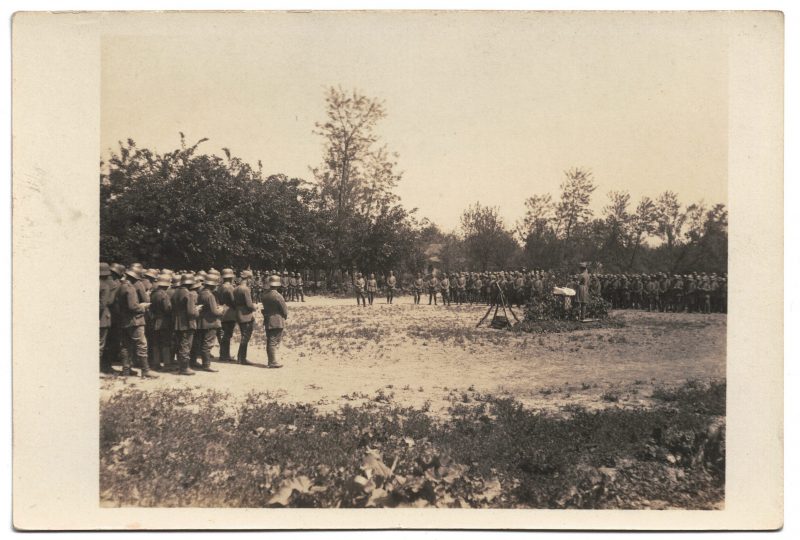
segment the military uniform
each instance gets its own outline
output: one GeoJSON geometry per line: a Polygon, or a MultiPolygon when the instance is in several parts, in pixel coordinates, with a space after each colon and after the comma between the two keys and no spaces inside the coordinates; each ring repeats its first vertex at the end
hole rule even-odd
{"type": "Polygon", "coordinates": [[[697,284],[695,281],[693,276],[689,275],[685,276],[686,279],[684,289],[684,299],[687,312],[692,313],[697,310],[697,284]]]}
{"type": "Polygon", "coordinates": [[[204,371],[212,372],[217,371],[211,367],[211,351],[213,347],[217,329],[221,328],[221,323],[220,318],[223,314],[224,308],[218,305],[215,297],[213,291],[217,284],[215,277],[209,276],[206,280],[203,288],[198,295],[198,303],[202,308],[198,321],[198,335],[200,339],[202,364],[200,368],[204,371]]]}
{"type": "Polygon", "coordinates": [[[644,285],[639,275],[633,277],[633,281],[631,285],[631,307],[638,309],[642,309],[643,300],[644,294],[644,285]]]}
{"type": "MultiPolygon", "coordinates": [[[[157,378],[155,374],[151,373],[148,365],[147,342],[145,336],[145,322],[144,318],[145,304],[141,302],[135,285],[125,280],[118,291],[116,301],[120,315],[120,324],[123,334],[123,344],[125,351],[123,358],[123,376],[132,375],[131,363],[135,357],[142,369],[142,378],[157,378]]],[[[127,274],[135,283],[138,279],[138,274],[132,270],[128,270],[127,274]]]]}
{"type": "Polygon", "coordinates": [[[431,276],[428,282],[429,301],[429,305],[433,304],[437,306],[437,295],[440,289],[440,283],[438,279],[435,275],[431,275],[431,276]]]}
{"type": "Polygon", "coordinates": [[[285,297],[289,292],[289,280],[288,273],[285,269],[281,277],[281,281],[280,294],[285,297]]]}
{"type": "Polygon", "coordinates": [[[248,284],[248,280],[253,274],[245,270],[242,274],[243,281],[234,289],[234,302],[236,310],[237,323],[238,323],[241,336],[241,340],[237,354],[237,361],[241,364],[249,364],[247,357],[248,345],[252,334],[254,322],[254,317],[253,313],[256,309],[252,301],[251,291],[248,284]]]}
{"type": "Polygon", "coordinates": [[[360,273],[356,273],[356,278],[354,283],[356,299],[357,299],[357,306],[363,304],[364,307],[366,307],[365,289],[366,289],[366,281],[360,273]]]}
{"type": "Polygon", "coordinates": [[[451,301],[450,296],[451,288],[451,284],[450,279],[447,273],[445,273],[442,278],[440,282],[442,301],[443,305],[450,305],[451,301]]]}
{"type": "Polygon", "coordinates": [[[298,298],[301,302],[305,302],[304,295],[304,282],[303,278],[299,272],[295,274],[296,276],[296,286],[295,290],[296,294],[296,301],[298,298]]]}
{"type": "Polygon", "coordinates": [[[234,296],[234,288],[231,281],[234,277],[233,269],[223,269],[221,276],[224,281],[217,291],[217,300],[219,305],[223,306],[224,310],[221,321],[221,335],[219,339],[220,349],[219,359],[223,362],[233,361],[230,352],[230,345],[237,322],[237,314],[234,296]]]}
{"type": "Polygon", "coordinates": [[[111,326],[111,312],[110,307],[113,302],[112,289],[114,285],[110,277],[111,273],[108,263],[99,263],[99,270],[100,279],[99,284],[99,359],[101,372],[109,373],[113,373],[113,368],[104,362],[105,351],[109,330],[111,326]]]}
{"type": "Polygon", "coordinates": [[[421,293],[423,289],[424,283],[422,276],[418,274],[416,278],[413,283],[412,287],[414,298],[414,304],[419,304],[421,299],[421,293]]]}
{"type": "Polygon", "coordinates": [[[703,313],[707,314],[711,312],[711,287],[709,279],[705,276],[703,276],[698,287],[700,298],[700,308],[703,313]]]}
{"type": "Polygon", "coordinates": [[[194,373],[189,367],[190,354],[197,325],[196,321],[199,314],[195,301],[195,296],[188,287],[194,285],[194,276],[186,273],[182,278],[179,287],[172,296],[171,306],[172,310],[173,330],[176,337],[177,347],[176,353],[178,363],[179,375],[193,375],[194,373]]]}
{"type": "Polygon", "coordinates": [[[456,282],[456,300],[459,305],[466,303],[466,295],[467,279],[463,273],[459,273],[456,282]]]}
{"type": "Polygon", "coordinates": [[[114,374],[113,364],[121,359],[122,353],[122,332],[120,324],[120,318],[119,309],[116,300],[126,268],[122,265],[117,263],[110,264],[111,275],[109,279],[109,288],[107,301],[109,306],[110,318],[110,326],[106,338],[101,370],[105,373],[114,374]]]}
{"type": "Polygon", "coordinates": [[[288,278],[288,292],[287,299],[293,302],[297,300],[296,293],[296,278],[294,273],[290,271],[288,278]]]}
{"type": "Polygon", "coordinates": [[[170,284],[170,279],[165,275],[160,277],[156,283],[157,288],[151,291],[151,304],[150,309],[153,328],[153,369],[172,370],[173,366],[171,355],[171,337],[172,333],[171,322],[171,302],[166,289],[170,284]]]}
{"type": "Polygon", "coordinates": [[[683,299],[684,285],[683,280],[680,275],[675,275],[671,284],[671,297],[672,311],[677,312],[682,312],[684,307],[683,304],[683,299]]]}
{"type": "Polygon", "coordinates": [[[484,285],[482,277],[480,275],[476,275],[473,282],[472,289],[472,294],[473,298],[472,303],[478,303],[483,301],[484,285]]]}
{"type": "Polygon", "coordinates": [[[592,274],[590,278],[590,295],[595,298],[602,298],[602,285],[600,280],[596,274],[592,274]]]}
{"type": "Polygon", "coordinates": [[[374,274],[371,274],[369,279],[366,284],[367,297],[369,305],[373,305],[374,297],[378,290],[378,285],[376,280],[374,274]]]}
{"type": "Polygon", "coordinates": [[[670,301],[670,282],[668,278],[665,274],[661,274],[661,277],[659,281],[658,291],[659,305],[659,311],[665,312],[668,310],[670,301]]]}
{"type": "Polygon", "coordinates": [[[279,280],[270,278],[271,289],[261,295],[262,308],[267,344],[268,367],[273,368],[279,368],[283,366],[278,362],[277,355],[282,338],[285,325],[285,321],[288,317],[288,309],[284,299],[276,290],[279,280]]]}
{"type": "Polygon", "coordinates": [[[397,283],[397,279],[394,275],[392,271],[390,271],[390,275],[387,279],[386,285],[387,291],[387,303],[392,304],[396,288],[397,283]]]}

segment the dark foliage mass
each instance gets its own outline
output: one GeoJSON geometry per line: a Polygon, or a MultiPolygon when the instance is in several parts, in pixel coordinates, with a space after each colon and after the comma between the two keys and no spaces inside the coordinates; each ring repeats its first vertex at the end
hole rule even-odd
{"type": "Polygon", "coordinates": [[[207,138],[189,146],[182,133],[180,148],[160,153],[129,140],[120,144],[100,167],[100,255],[103,260],[129,263],[138,260],[149,266],[192,269],[224,266],[262,268],[301,268],[314,270],[425,271],[432,262],[447,270],[485,271],[525,266],[574,272],[578,261],[590,261],[594,269],[606,272],[703,271],[723,273],[727,266],[727,209],[721,204],[709,206],[702,202],[682,206],[674,192],[666,191],[653,199],[645,197],[633,208],[628,193],[612,191],[602,216],[595,216],[590,207],[597,185],[590,171],[576,167],[566,171],[558,200],[549,195],[518,194],[526,203],[526,216],[513,226],[505,223],[498,208],[475,203],[464,210],[458,231],[447,232],[403,206],[393,191],[402,179],[397,156],[382,144],[377,125],[388,115],[384,102],[335,87],[326,91],[326,116],[312,131],[323,140],[321,163],[309,171],[313,181],[264,172],[260,160],[255,167],[222,148],[223,157],[200,152],[207,138]],[[431,261],[431,246],[436,246],[436,261],[431,261]]]}
{"type": "Polygon", "coordinates": [[[156,506],[317,507],[352,507],[637,508],[712,508],[723,499],[725,464],[725,384],[690,384],[679,389],[658,389],[654,408],[587,410],[573,407],[567,415],[557,417],[525,409],[513,400],[481,396],[475,406],[456,405],[446,419],[436,419],[424,410],[389,405],[385,399],[324,414],[305,404],[280,404],[264,394],[252,394],[235,409],[226,409],[227,396],[181,390],[153,393],[130,389],[101,404],[101,498],[106,504],[156,506]]]}

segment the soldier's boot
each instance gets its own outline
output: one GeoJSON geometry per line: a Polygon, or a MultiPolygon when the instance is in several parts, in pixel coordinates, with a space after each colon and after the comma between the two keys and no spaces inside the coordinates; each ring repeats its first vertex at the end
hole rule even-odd
{"type": "Polygon", "coordinates": [[[218,372],[218,370],[214,368],[211,367],[210,357],[210,353],[208,354],[204,354],[204,357],[202,365],[200,369],[203,371],[208,372],[218,372]]]}

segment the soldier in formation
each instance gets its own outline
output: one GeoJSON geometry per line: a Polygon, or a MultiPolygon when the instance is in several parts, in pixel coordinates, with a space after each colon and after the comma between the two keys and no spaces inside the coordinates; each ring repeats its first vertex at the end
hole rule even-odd
{"type": "Polygon", "coordinates": [[[268,361],[268,368],[281,368],[283,365],[278,362],[277,355],[285,325],[285,322],[288,317],[288,309],[284,298],[278,291],[281,284],[279,276],[272,276],[269,280],[269,290],[265,291],[260,298],[266,336],[268,361]]]}
{"type": "Polygon", "coordinates": [[[396,290],[397,286],[397,279],[393,271],[390,271],[388,277],[386,281],[387,301],[388,304],[392,304],[396,290]]]}
{"type": "MultiPolygon", "coordinates": [[[[253,301],[252,288],[256,277],[251,270],[241,271],[239,283],[234,287],[235,272],[231,269],[176,273],[167,269],[147,269],[137,262],[126,268],[122,264],[101,262],[99,268],[99,355],[101,372],[108,375],[127,376],[140,375],[147,379],[159,378],[155,371],[168,372],[186,376],[194,375],[197,371],[214,372],[212,350],[219,343],[220,361],[232,361],[230,350],[231,339],[237,324],[241,337],[236,358],[240,364],[251,364],[246,354],[254,323],[254,314],[258,304],[253,301]],[[123,366],[121,372],[112,366],[118,362],[123,366]]],[[[275,358],[287,313],[285,301],[278,291],[281,286],[281,276],[274,274],[266,280],[262,299],[269,297],[269,304],[263,310],[268,317],[265,327],[267,331],[269,367],[281,367],[275,358]]],[[[299,272],[293,272],[295,297],[304,300],[301,291],[302,283],[299,272]]]]}

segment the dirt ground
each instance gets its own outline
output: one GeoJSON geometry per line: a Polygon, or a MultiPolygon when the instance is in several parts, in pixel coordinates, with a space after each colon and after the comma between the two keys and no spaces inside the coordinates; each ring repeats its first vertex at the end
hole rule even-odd
{"type": "MultiPolygon", "coordinates": [[[[209,389],[230,393],[235,400],[252,392],[268,392],[280,401],[310,403],[322,410],[337,408],[346,403],[356,405],[368,400],[418,407],[429,406],[433,413],[444,413],[454,402],[471,403],[487,394],[514,397],[529,407],[556,412],[572,404],[590,408],[647,405],[653,388],[680,384],[689,379],[704,381],[725,378],[726,338],[726,316],[618,311],[611,314],[625,323],[623,328],[590,329],[560,334],[537,335],[474,327],[486,310],[486,306],[414,306],[411,297],[398,298],[392,306],[377,298],[374,306],[356,308],[354,299],[308,297],[305,303],[289,303],[289,317],[280,356],[283,369],[267,369],[263,324],[259,316],[248,356],[257,367],[214,362],[219,373],[198,373],[191,378],[164,373],[156,380],[101,378],[101,400],[124,388],[159,389],[187,387],[201,391],[209,389]]],[[[238,343],[238,329],[231,350],[235,354],[238,343]]]]}

